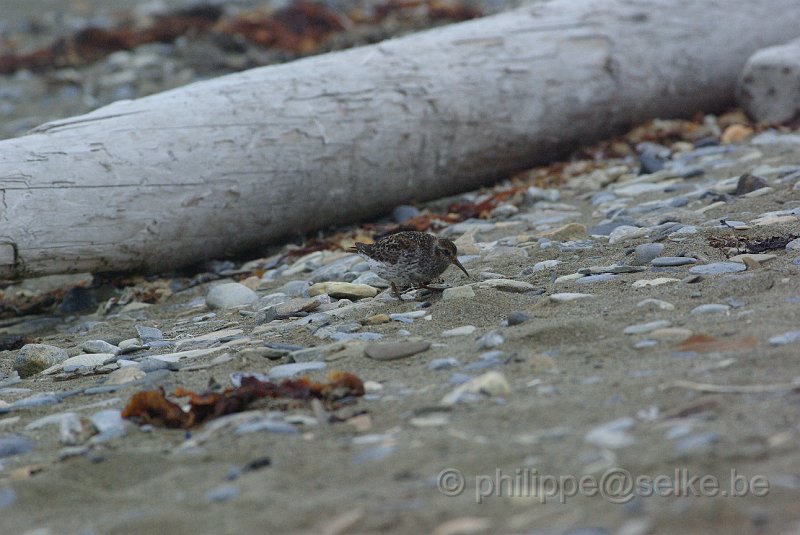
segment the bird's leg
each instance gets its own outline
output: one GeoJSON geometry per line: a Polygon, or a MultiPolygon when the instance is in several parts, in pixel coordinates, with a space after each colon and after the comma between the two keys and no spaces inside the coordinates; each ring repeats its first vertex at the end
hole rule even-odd
{"type": "Polygon", "coordinates": [[[401,299],[401,294],[398,289],[394,282],[391,282],[391,287],[394,294],[400,301],[401,299]]]}

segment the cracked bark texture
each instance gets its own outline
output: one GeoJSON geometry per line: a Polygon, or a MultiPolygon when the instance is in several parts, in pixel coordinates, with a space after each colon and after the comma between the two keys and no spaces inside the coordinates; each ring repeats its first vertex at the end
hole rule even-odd
{"type": "Polygon", "coordinates": [[[5,278],[80,271],[164,270],[257,247],[285,236],[381,214],[402,202],[430,199],[470,189],[549,159],[653,117],[687,116],[697,111],[714,112],[732,104],[736,79],[747,58],[756,50],[798,36],[800,21],[796,0],[554,0],[494,16],[440,28],[373,45],[229,75],[133,101],[121,101],[82,116],[46,123],[24,137],[0,141],[0,273],[5,278]]]}

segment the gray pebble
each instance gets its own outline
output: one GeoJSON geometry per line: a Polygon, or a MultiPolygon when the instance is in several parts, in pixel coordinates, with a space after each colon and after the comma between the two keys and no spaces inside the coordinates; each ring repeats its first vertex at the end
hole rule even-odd
{"type": "Polygon", "coordinates": [[[292,424],[271,418],[270,417],[259,420],[242,424],[235,429],[235,434],[239,435],[263,431],[280,434],[296,434],[300,431],[292,424]]]}
{"type": "Polygon", "coordinates": [[[669,327],[672,323],[667,320],[657,320],[655,321],[632,325],[625,328],[623,332],[628,335],[641,334],[648,333],[658,329],[669,327]]]}
{"type": "Polygon", "coordinates": [[[387,288],[391,285],[384,279],[383,279],[373,272],[372,271],[368,271],[358,276],[358,277],[351,281],[351,282],[355,284],[363,284],[371,286],[377,288],[387,288]]]}
{"type": "Polygon", "coordinates": [[[109,353],[116,355],[120,353],[121,349],[114,345],[102,340],[89,340],[80,345],[83,352],[95,354],[102,353],[109,353]]]}
{"type": "Polygon", "coordinates": [[[258,300],[258,295],[251,289],[239,283],[224,283],[213,287],[206,296],[206,305],[211,309],[222,309],[250,305],[254,303],[258,300]]]}
{"type": "Polygon", "coordinates": [[[769,338],[769,344],[776,346],[785,345],[800,342],[800,330],[796,331],[791,331],[778,335],[769,338]]]}
{"type": "Polygon", "coordinates": [[[312,362],[294,363],[279,365],[274,367],[269,370],[269,377],[272,379],[281,379],[290,377],[302,373],[324,369],[327,366],[325,362],[313,361],[312,362]]]}
{"type": "Polygon", "coordinates": [[[125,434],[125,422],[121,416],[121,411],[116,409],[107,409],[94,413],[89,419],[100,434],[111,434],[117,436],[121,436],[125,434]]]}
{"type": "Polygon", "coordinates": [[[58,397],[52,394],[38,394],[18,400],[5,407],[0,407],[0,412],[5,412],[13,410],[40,407],[59,403],[60,401],[58,397]]]}
{"type": "Polygon", "coordinates": [[[614,274],[608,273],[602,273],[604,274],[589,275],[575,280],[574,282],[581,285],[597,283],[605,282],[616,279],[618,276],[614,274]]]}
{"type": "Polygon", "coordinates": [[[18,455],[27,453],[33,450],[34,446],[34,442],[27,438],[20,436],[8,435],[0,437],[0,458],[18,455]]]}
{"type": "Polygon", "coordinates": [[[448,379],[449,384],[454,385],[459,385],[470,381],[473,377],[467,374],[456,372],[457,373],[452,373],[448,379]]]}
{"type": "Polygon", "coordinates": [[[356,465],[362,464],[368,462],[374,462],[382,460],[392,454],[395,450],[396,446],[389,444],[380,445],[364,449],[353,456],[352,463],[356,465]]]}
{"type": "Polygon", "coordinates": [[[179,366],[171,366],[172,363],[150,357],[144,357],[139,361],[137,365],[140,369],[146,373],[149,373],[156,370],[179,369],[179,366]]]}
{"type": "Polygon", "coordinates": [[[408,341],[398,342],[376,343],[370,344],[365,347],[365,352],[367,356],[375,360],[382,361],[394,360],[409,357],[421,352],[428,350],[431,345],[430,341],[408,341]]]}
{"type": "Polygon", "coordinates": [[[600,425],[595,427],[588,432],[585,437],[586,442],[602,447],[612,449],[628,446],[635,442],[635,438],[631,435],[627,433],[636,425],[636,421],[630,417],[623,417],[600,425]]]}
{"type": "Polygon", "coordinates": [[[747,269],[746,264],[734,262],[716,262],[716,263],[694,266],[688,270],[691,274],[712,275],[732,273],[744,271],[747,269]]]}
{"type": "Polygon", "coordinates": [[[140,339],[144,342],[158,341],[163,339],[163,335],[162,331],[156,328],[147,326],[140,325],[136,325],[136,330],[138,335],[140,339]]]}
{"type": "Polygon", "coordinates": [[[12,487],[8,486],[0,487],[0,511],[4,510],[13,505],[16,501],[16,494],[12,487]]]}
{"type": "Polygon", "coordinates": [[[635,261],[639,264],[647,264],[660,255],[664,249],[664,245],[659,243],[646,243],[636,246],[634,251],[635,261]]]}
{"type": "Polygon", "coordinates": [[[279,292],[283,293],[287,296],[292,297],[308,297],[309,293],[310,283],[305,280],[295,280],[285,283],[279,290],[279,292]]]}
{"type": "Polygon", "coordinates": [[[528,321],[531,319],[531,316],[519,311],[515,311],[508,315],[507,320],[509,326],[519,325],[528,321]]]}
{"type": "Polygon", "coordinates": [[[477,344],[478,349],[491,349],[499,346],[504,343],[504,339],[498,330],[493,330],[488,332],[482,336],[478,339],[477,344]]]}
{"type": "Polygon", "coordinates": [[[675,447],[678,453],[682,455],[695,454],[705,454],[710,451],[714,443],[719,440],[719,435],[713,431],[705,433],[687,436],[677,441],[675,447]]]}
{"type": "Polygon", "coordinates": [[[673,267],[686,265],[698,263],[696,259],[689,257],[658,257],[651,260],[651,265],[655,267],[673,267]]]}
{"type": "Polygon", "coordinates": [[[698,315],[719,313],[723,313],[727,314],[730,310],[730,306],[722,304],[705,304],[695,307],[691,312],[691,314],[698,315]]]}
{"type": "Polygon", "coordinates": [[[428,365],[427,369],[431,371],[436,371],[443,370],[459,366],[460,364],[456,358],[452,357],[445,358],[441,358],[432,360],[428,365]]]}
{"type": "Polygon", "coordinates": [[[419,215],[420,211],[416,207],[409,205],[399,205],[393,209],[392,214],[392,219],[397,223],[404,223],[409,220],[419,215]]]}
{"type": "Polygon", "coordinates": [[[43,344],[27,344],[20,349],[14,360],[14,368],[19,374],[23,378],[29,377],[39,372],[64,361],[68,358],[68,354],[64,349],[49,345],[43,344]]]}
{"type": "Polygon", "coordinates": [[[239,488],[233,485],[222,485],[212,489],[205,494],[205,500],[210,503],[223,503],[235,498],[240,494],[239,488]]]}

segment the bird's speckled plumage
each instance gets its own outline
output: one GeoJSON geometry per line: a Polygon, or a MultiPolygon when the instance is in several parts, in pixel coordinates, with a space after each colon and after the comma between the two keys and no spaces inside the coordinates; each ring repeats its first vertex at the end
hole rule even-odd
{"type": "Polygon", "coordinates": [[[397,286],[406,287],[414,285],[425,286],[444,272],[450,264],[454,264],[470,277],[466,270],[457,259],[457,248],[452,241],[422,232],[404,231],[384,237],[373,244],[355,243],[355,250],[366,259],[373,272],[390,282],[396,297],[400,296],[397,286]]]}

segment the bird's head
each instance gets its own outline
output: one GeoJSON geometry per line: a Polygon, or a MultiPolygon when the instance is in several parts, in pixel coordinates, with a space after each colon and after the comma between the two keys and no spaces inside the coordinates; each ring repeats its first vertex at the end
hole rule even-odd
{"type": "Polygon", "coordinates": [[[436,241],[435,254],[445,257],[448,261],[456,266],[464,272],[469,277],[471,276],[457,258],[457,247],[453,242],[447,239],[441,238],[436,241]]]}

